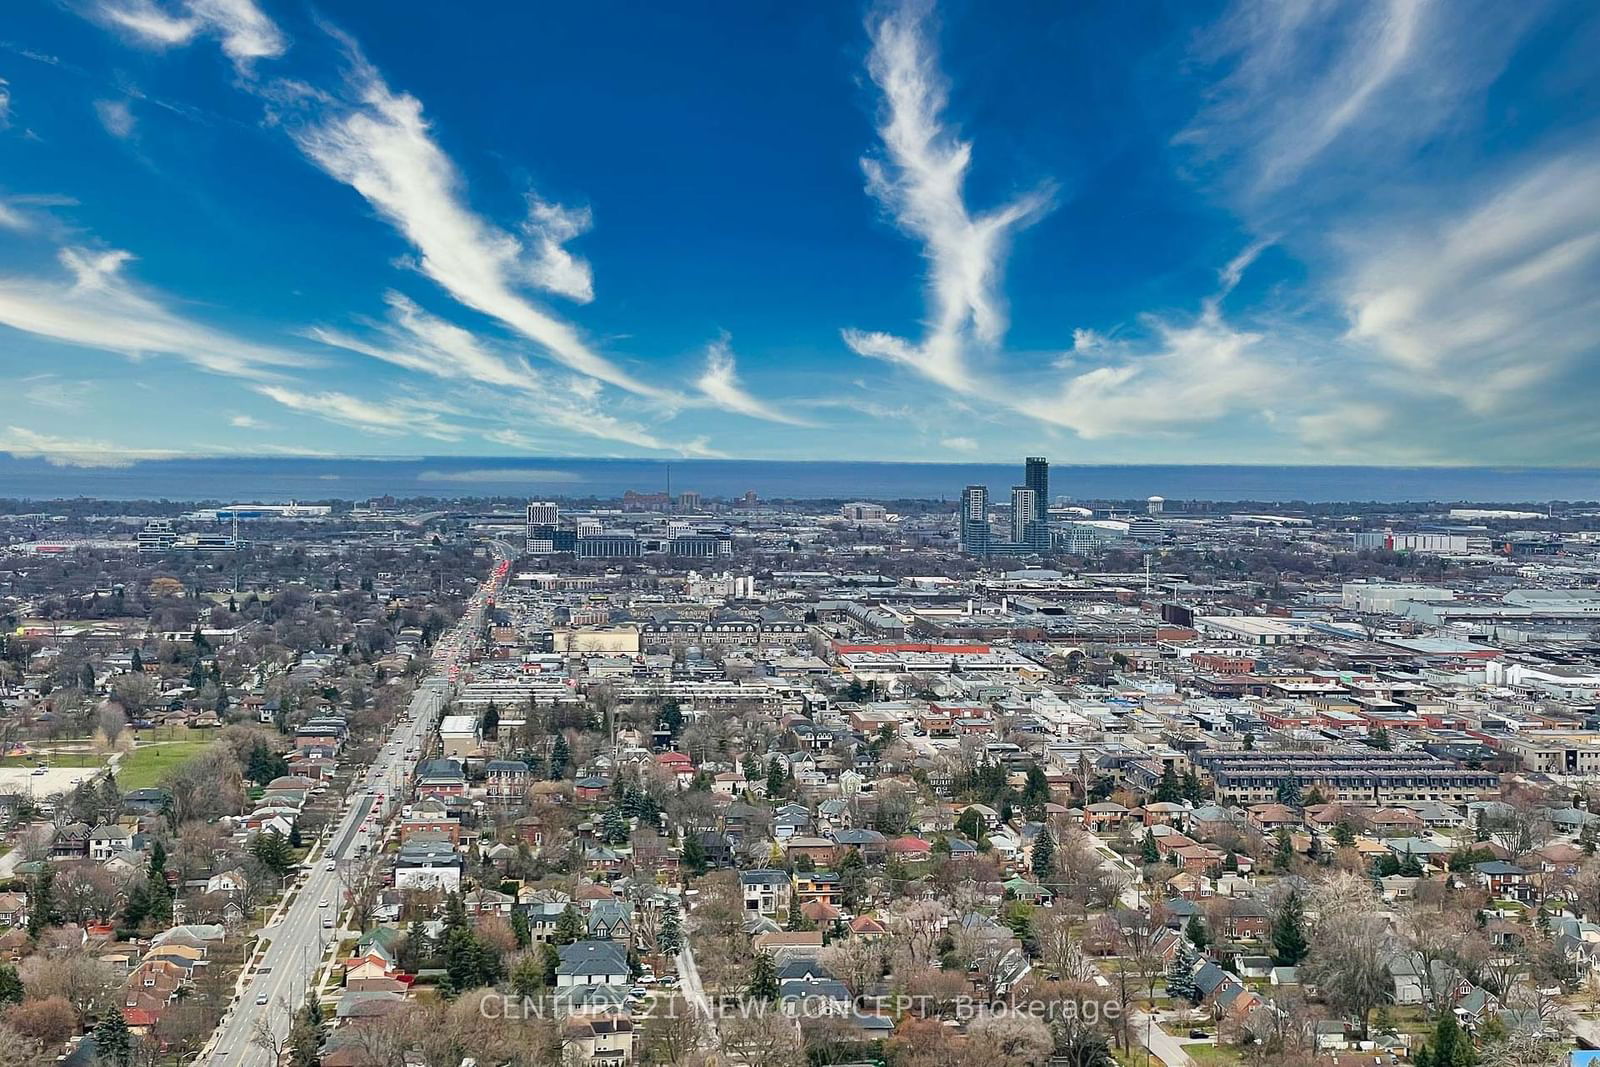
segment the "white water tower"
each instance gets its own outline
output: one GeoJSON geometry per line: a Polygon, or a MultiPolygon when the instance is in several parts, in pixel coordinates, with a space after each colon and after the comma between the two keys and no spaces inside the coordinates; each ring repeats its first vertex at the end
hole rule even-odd
{"type": "Polygon", "coordinates": [[[1164,504],[1164,497],[1154,495],[1147,498],[1147,513],[1152,516],[1159,515],[1163,512],[1164,504]]]}

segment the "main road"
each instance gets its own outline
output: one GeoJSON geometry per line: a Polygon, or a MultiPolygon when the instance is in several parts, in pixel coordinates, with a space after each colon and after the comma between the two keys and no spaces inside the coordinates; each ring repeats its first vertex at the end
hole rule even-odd
{"type": "Polygon", "coordinates": [[[237,998],[200,1057],[200,1062],[248,1067],[274,1067],[273,1048],[281,1048],[330,947],[344,931],[339,918],[343,910],[344,882],[340,870],[350,864],[373,863],[382,837],[382,825],[400,805],[408,783],[407,767],[415,761],[432,733],[464,659],[482,631],[484,615],[505,580],[510,546],[495,542],[496,563],[489,578],[475,591],[461,620],[436,642],[429,673],[415,691],[406,716],[397,724],[370,766],[351,786],[348,807],[307,872],[291,890],[295,898],[259,932],[268,948],[257,956],[237,998]]]}

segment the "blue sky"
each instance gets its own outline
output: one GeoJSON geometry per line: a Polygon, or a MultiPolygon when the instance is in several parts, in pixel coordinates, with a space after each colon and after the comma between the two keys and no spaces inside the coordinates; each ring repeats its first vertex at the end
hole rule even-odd
{"type": "Polygon", "coordinates": [[[480,5],[233,0],[28,0],[0,27],[0,362],[15,390],[0,416],[0,450],[84,466],[166,454],[559,455],[1001,461],[1041,451],[1061,461],[1600,465],[1600,10],[1589,4],[1398,0],[1355,3],[480,5]]]}

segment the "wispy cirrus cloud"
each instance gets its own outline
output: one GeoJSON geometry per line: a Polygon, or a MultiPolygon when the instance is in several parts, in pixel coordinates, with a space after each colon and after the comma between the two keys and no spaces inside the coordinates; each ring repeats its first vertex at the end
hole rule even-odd
{"type": "Polygon", "coordinates": [[[94,102],[94,110],[101,124],[109,134],[118,139],[126,140],[135,133],[136,122],[129,99],[102,99],[94,102]]]}
{"type": "Polygon", "coordinates": [[[441,417],[438,411],[403,397],[393,397],[381,401],[354,396],[337,390],[307,391],[297,386],[257,385],[257,392],[293,411],[312,415],[368,432],[389,436],[415,434],[446,441],[459,440],[465,431],[441,417]]]}
{"type": "MultiPolygon", "coordinates": [[[[1379,114],[1384,92],[1403,79],[1416,52],[1426,46],[1425,23],[1429,13],[1427,0],[1376,0],[1360,5],[1313,3],[1268,5],[1238,4],[1208,35],[1202,53],[1214,60],[1233,61],[1232,70],[1211,88],[1207,105],[1176,141],[1196,148],[1205,159],[1236,157],[1249,177],[1246,187],[1252,196],[1275,192],[1299,176],[1344,135],[1368,128],[1376,119],[1391,123],[1400,117],[1379,114]]],[[[1413,111],[1401,120],[1410,124],[1438,117],[1431,108],[1426,116],[1413,111]]]]}
{"type": "Polygon", "coordinates": [[[560,235],[573,236],[574,217],[546,205],[542,221],[535,202],[530,246],[473,212],[464,201],[462,176],[433,138],[418,99],[393,91],[352,42],[347,42],[350,61],[341,101],[316,108],[308,119],[292,124],[291,135],[309,159],[335,179],[349,185],[406,238],[421,256],[417,267],[463,305],[498,320],[539,346],[550,358],[578,372],[639,395],[669,400],[671,393],[643,381],[591,348],[574,326],[534,303],[522,290],[524,286],[557,285],[559,291],[583,293],[575,261],[561,261],[560,235]]]}
{"type": "Polygon", "coordinates": [[[1428,219],[1375,220],[1341,239],[1350,264],[1342,285],[1350,325],[1349,338],[1373,350],[1401,374],[1404,386],[1453,396],[1474,412],[1485,413],[1524,401],[1527,390],[1556,380],[1584,357],[1600,355],[1600,196],[1600,155],[1568,155],[1540,161],[1491,187],[1463,208],[1428,219]]]}
{"type": "Polygon", "coordinates": [[[178,453],[156,450],[134,450],[100,440],[72,438],[39,432],[16,425],[8,425],[0,435],[0,451],[21,458],[38,458],[57,467],[110,468],[127,467],[142,459],[170,457],[178,453]]]}
{"type": "Polygon", "coordinates": [[[320,342],[413,371],[457,383],[472,409],[505,418],[543,422],[584,437],[621,442],[648,449],[676,452],[683,448],[635,421],[620,417],[603,402],[596,381],[576,375],[543,373],[525,360],[455,324],[431,314],[404,295],[392,291],[387,296],[389,318],[375,326],[376,336],[369,338],[327,328],[308,330],[308,335],[320,342]]]}
{"type": "Polygon", "coordinates": [[[133,256],[126,251],[63,248],[57,254],[66,276],[49,278],[14,276],[0,277],[0,325],[61,342],[140,358],[157,354],[179,358],[216,374],[260,380],[276,377],[278,368],[312,365],[312,358],[291,350],[247,341],[173,311],[159,296],[143,291],[127,278],[124,269],[133,256]]]}
{"type": "Polygon", "coordinates": [[[137,42],[150,47],[164,48],[188,45],[200,36],[213,36],[219,39],[222,50],[242,73],[249,73],[255,60],[281,56],[288,50],[288,40],[276,24],[261,11],[252,0],[183,0],[175,4],[162,4],[152,0],[96,0],[91,9],[93,16],[137,42]]]}
{"type": "Polygon", "coordinates": [[[914,342],[886,333],[846,329],[844,340],[858,354],[903,365],[949,388],[970,391],[976,386],[967,358],[974,347],[991,349],[1002,340],[1007,322],[1004,300],[999,292],[1004,257],[1013,233],[1041,217],[1051,205],[1052,189],[1047,186],[975,216],[966,205],[964,187],[973,147],[950,129],[942,118],[948,95],[930,32],[931,2],[911,0],[872,18],[868,28],[873,43],[868,70],[883,96],[883,115],[879,130],[884,155],[863,159],[868,189],[899,228],[922,242],[928,266],[929,322],[922,340],[914,342]]]}
{"type": "Polygon", "coordinates": [[[737,373],[734,353],[729,339],[725,336],[707,346],[705,368],[696,384],[699,391],[714,404],[722,409],[767,421],[798,426],[809,426],[813,424],[792,414],[780,410],[750,394],[741,383],[737,373]]]}

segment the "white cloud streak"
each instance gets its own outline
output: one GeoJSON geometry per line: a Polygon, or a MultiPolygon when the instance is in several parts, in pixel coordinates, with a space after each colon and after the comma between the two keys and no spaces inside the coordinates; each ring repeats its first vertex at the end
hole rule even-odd
{"type": "Polygon", "coordinates": [[[160,355],[178,357],[217,374],[261,380],[277,376],[274,368],[310,365],[313,361],[297,352],[248,342],[178,314],[129,283],[122,270],[131,257],[128,252],[66,248],[57,253],[71,280],[0,276],[0,325],[65,343],[137,357],[160,355]]]}
{"type": "Polygon", "coordinates": [[[1480,414],[1502,407],[1527,388],[1554,378],[1584,356],[1600,350],[1600,160],[1592,156],[1550,159],[1513,178],[1465,210],[1424,224],[1379,224],[1344,241],[1353,261],[1344,287],[1351,339],[1373,349],[1403,374],[1408,386],[1453,396],[1480,414]]]}
{"type": "Polygon", "coordinates": [[[1238,55],[1235,67],[1213,90],[1208,106],[1177,139],[1213,156],[1244,152],[1251,196],[1273,193],[1292,182],[1345,135],[1370,122],[1428,122],[1437,114],[1431,109],[1401,117],[1380,113],[1376,105],[1401,78],[1426,38],[1423,32],[1428,6],[1423,0],[1378,0],[1355,6],[1333,3],[1241,4],[1219,25],[1214,36],[1219,53],[1238,55]]]}
{"type": "Polygon", "coordinates": [[[538,288],[565,296],[582,303],[589,303],[594,297],[592,270],[587,262],[575,256],[564,247],[565,243],[588,231],[592,225],[592,215],[588,208],[570,209],[529,196],[529,215],[522,228],[531,246],[526,255],[526,272],[529,281],[538,288]]]}
{"type": "Polygon", "coordinates": [[[1268,385],[1276,380],[1277,389],[1287,385],[1288,372],[1258,354],[1261,335],[1234,329],[1223,320],[1213,299],[1208,299],[1198,319],[1187,326],[1149,318],[1158,342],[1154,351],[1138,354],[1071,376],[1056,392],[1019,400],[1016,408],[1040,420],[1072,429],[1086,439],[1096,439],[1122,434],[1180,432],[1219,419],[1253,405],[1265,406],[1269,403],[1268,385]]]}
{"type": "Polygon", "coordinates": [[[0,451],[21,458],[39,458],[53,466],[81,468],[116,468],[129,466],[142,459],[171,457],[177,453],[150,450],[136,451],[98,440],[69,438],[38,432],[11,424],[0,435],[0,451]]]}
{"type": "Polygon", "coordinates": [[[777,409],[749,393],[740,382],[736,371],[735,356],[728,339],[724,337],[710,344],[706,352],[705,370],[697,382],[699,392],[720,408],[762,420],[798,426],[813,425],[803,419],[777,409]]]}
{"type": "Polygon", "coordinates": [[[636,422],[617,416],[603,406],[596,381],[571,374],[543,374],[515,355],[503,353],[465,329],[429,313],[401,293],[388,293],[389,315],[373,340],[326,328],[312,329],[308,335],[323,343],[430,376],[458,383],[473,409],[494,412],[495,417],[534,421],[585,437],[616,441],[651,450],[681,452],[685,446],[665,439],[636,422]]]}
{"type": "Polygon", "coordinates": [[[461,428],[443,420],[438,413],[399,397],[379,402],[337,391],[308,392],[296,387],[261,385],[255,387],[257,392],[293,411],[313,415],[371,433],[390,436],[416,434],[440,440],[456,441],[465,433],[461,428]]]}
{"type": "Polygon", "coordinates": [[[668,392],[643,382],[591,348],[573,326],[537,306],[520,291],[520,286],[552,282],[581,294],[575,261],[563,265],[549,253],[561,251],[556,235],[572,229],[573,217],[558,211],[541,223],[536,212],[531,221],[538,231],[531,251],[514,237],[473,213],[463,201],[461,175],[432,137],[419,100],[391,90],[379,74],[351,45],[346,104],[335,106],[332,112],[291,131],[298,146],[316,165],[363,196],[420,253],[419,269],[464,305],[496,319],[541,347],[551,358],[573,370],[642,396],[670,399],[668,392]]]}
{"type": "Polygon", "coordinates": [[[161,5],[153,0],[99,0],[92,10],[98,19],[146,46],[164,48],[188,45],[199,36],[214,36],[219,38],[222,49],[242,74],[249,74],[256,60],[281,56],[287,51],[288,41],[276,24],[261,12],[252,0],[184,0],[174,7],[161,5]]]}
{"type": "Polygon", "coordinates": [[[844,340],[858,354],[904,365],[948,388],[972,392],[977,386],[967,359],[970,348],[994,348],[1003,337],[1008,319],[998,288],[1004,256],[1013,233],[1042,216],[1050,206],[1052,191],[1046,187],[974,217],[965,203],[964,186],[973,147],[949,130],[942,119],[947,93],[927,24],[930,5],[924,0],[910,0],[889,13],[873,19],[868,29],[873,43],[868,72],[883,94],[884,115],[879,130],[885,156],[863,159],[868,191],[880,202],[898,227],[921,241],[928,264],[930,319],[922,341],[914,343],[886,333],[845,330],[844,340]]]}
{"type": "Polygon", "coordinates": [[[116,138],[125,140],[132,136],[136,127],[136,121],[129,101],[125,99],[119,100],[103,99],[94,102],[94,108],[98,119],[107,132],[116,138]]]}

